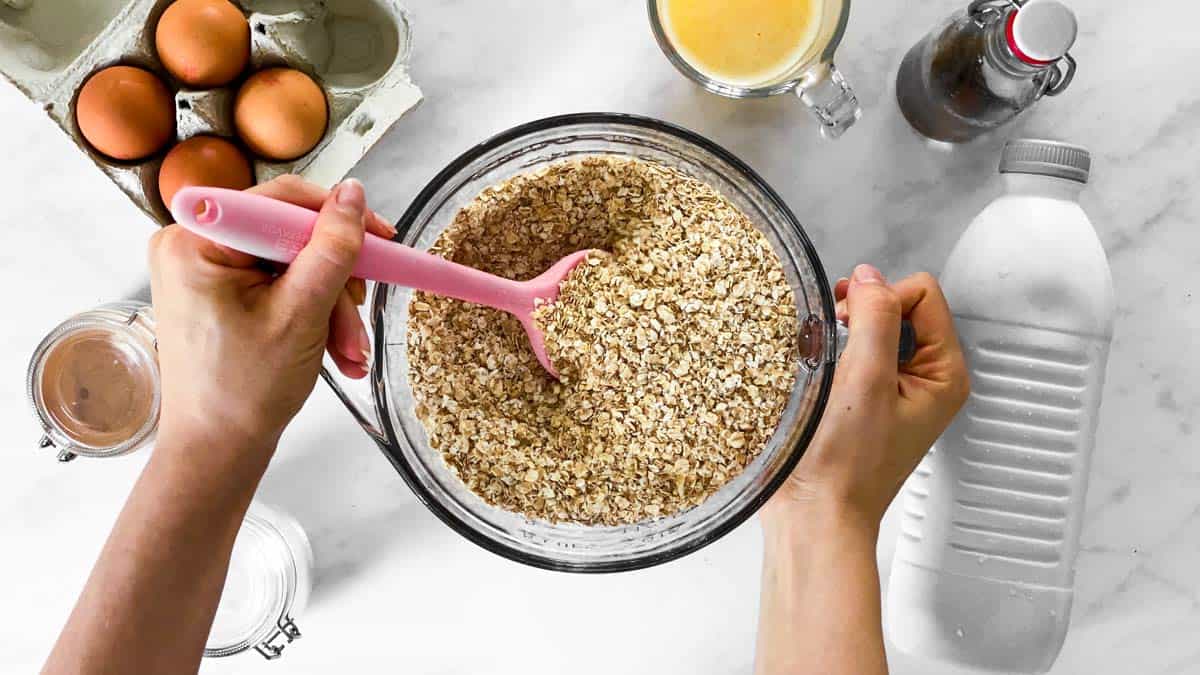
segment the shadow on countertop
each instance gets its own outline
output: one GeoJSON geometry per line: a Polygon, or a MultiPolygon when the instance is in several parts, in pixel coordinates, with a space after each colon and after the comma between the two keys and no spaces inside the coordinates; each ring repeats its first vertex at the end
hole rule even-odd
{"type": "MultiPolygon", "coordinates": [[[[375,446],[347,414],[338,415],[328,412],[323,400],[318,404],[320,414],[310,414],[297,421],[285,436],[255,498],[295,516],[305,530],[313,547],[316,570],[312,599],[317,604],[337,594],[338,588],[376,566],[395,548],[446,532],[439,521],[412,495],[405,483],[375,446]]],[[[319,382],[313,399],[324,399],[329,395],[325,385],[319,382]]]]}

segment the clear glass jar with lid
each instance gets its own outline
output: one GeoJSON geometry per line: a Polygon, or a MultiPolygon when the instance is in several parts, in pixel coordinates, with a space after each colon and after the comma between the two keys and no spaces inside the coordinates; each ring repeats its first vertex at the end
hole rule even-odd
{"type": "Polygon", "coordinates": [[[307,604],[313,579],[313,552],[307,536],[295,518],[256,500],[250,507],[235,542],[222,595],[204,652],[205,657],[223,657],[254,650],[268,660],[279,658],[287,645],[302,636],[296,620],[307,604]]]}
{"type": "Polygon", "coordinates": [[[158,424],[161,389],[155,338],[155,321],[150,304],[133,300],[107,304],[71,317],[54,328],[36,348],[27,370],[27,396],[43,429],[40,447],[57,449],[60,461],[69,461],[80,455],[92,457],[109,457],[127,454],[153,441],[158,424]]]}

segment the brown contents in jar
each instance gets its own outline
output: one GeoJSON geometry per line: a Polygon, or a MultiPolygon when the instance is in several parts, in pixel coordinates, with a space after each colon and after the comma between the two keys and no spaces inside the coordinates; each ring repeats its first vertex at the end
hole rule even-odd
{"type": "Polygon", "coordinates": [[[590,258],[565,281],[558,301],[537,313],[561,381],[550,379],[533,356],[519,322],[499,311],[416,292],[411,304],[408,342],[411,379],[419,417],[450,468],[487,503],[536,518],[596,525],[621,525],[673,514],[698,504],[738,474],[759,454],[777,427],[799,368],[795,301],[776,253],[743,212],[710,187],[668,167],[640,160],[597,156],[557,163],[486,189],[459,213],[431,250],[455,261],[515,279],[531,279],[565,254],[590,247],[611,252],[590,258]]]}
{"type": "Polygon", "coordinates": [[[89,329],[70,334],[52,348],[41,367],[37,402],[65,434],[75,441],[92,448],[110,448],[130,440],[141,430],[154,412],[155,376],[148,368],[143,356],[106,330],[89,329]]]}

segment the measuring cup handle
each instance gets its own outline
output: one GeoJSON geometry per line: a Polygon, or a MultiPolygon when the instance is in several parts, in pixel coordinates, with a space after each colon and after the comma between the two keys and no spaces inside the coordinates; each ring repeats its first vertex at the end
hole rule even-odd
{"type": "Polygon", "coordinates": [[[383,308],[386,304],[386,293],[395,291],[389,286],[368,282],[368,300],[364,307],[358,309],[363,324],[367,329],[370,355],[367,378],[355,379],[345,376],[327,352],[323,358],[321,376],[367,434],[381,446],[386,447],[388,443],[382,420],[383,411],[376,403],[375,393],[376,387],[381,387],[384,373],[381,362],[386,359],[385,353],[388,348],[386,341],[382,340],[383,321],[382,316],[383,308]]]}
{"type": "Polygon", "coordinates": [[[833,63],[821,63],[806,71],[799,81],[794,91],[804,104],[808,107],[821,123],[821,135],[828,139],[836,139],[862,117],[862,110],[854,91],[833,63]]]}
{"type": "MultiPolygon", "coordinates": [[[[915,330],[910,320],[903,319],[900,326],[901,330],[897,358],[897,364],[902,365],[908,364],[914,358],[917,347],[917,338],[915,330]]],[[[844,351],[849,335],[849,328],[839,320],[836,325],[836,343],[835,360],[839,358],[844,351]]]]}

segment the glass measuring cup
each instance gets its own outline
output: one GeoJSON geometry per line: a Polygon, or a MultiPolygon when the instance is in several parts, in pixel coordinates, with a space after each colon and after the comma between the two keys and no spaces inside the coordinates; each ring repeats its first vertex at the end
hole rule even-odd
{"type": "Polygon", "coordinates": [[[862,111],[856,96],[851,87],[833,62],[833,55],[843,36],[849,18],[850,0],[810,0],[810,8],[818,14],[815,32],[809,44],[797,54],[794,62],[766,79],[748,84],[727,82],[703,72],[686,59],[672,41],[666,22],[665,6],[672,0],[648,0],[647,5],[652,30],[661,49],[678,71],[710,92],[734,99],[762,97],[793,91],[819,120],[822,137],[836,139],[861,117],[862,111]]]}
{"type": "Polygon", "coordinates": [[[350,381],[328,367],[323,375],[422,502],[451,528],[488,550],[526,564],[563,571],[604,572],[642,568],[677,558],[716,540],[751,516],[787,477],[814,434],[831,387],[839,333],[832,294],[814,248],[783,200],[751,169],[721,147],[689,131],[653,119],[608,113],[590,113],[549,118],[520,126],[471,148],[435,177],[417,197],[398,224],[400,242],[426,250],[447,227],[459,209],[485,188],[516,174],[571,157],[600,154],[636,157],[672,166],[713,186],[743,210],[777,252],[795,296],[804,359],[778,428],[760,455],[740,474],[696,508],[657,520],[616,527],[596,527],[538,521],[489,505],[469,490],[449,468],[430,443],[416,412],[408,377],[407,330],[410,289],[374,285],[368,310],[373,344],[372,368],[367,381],[350,381]]]}

